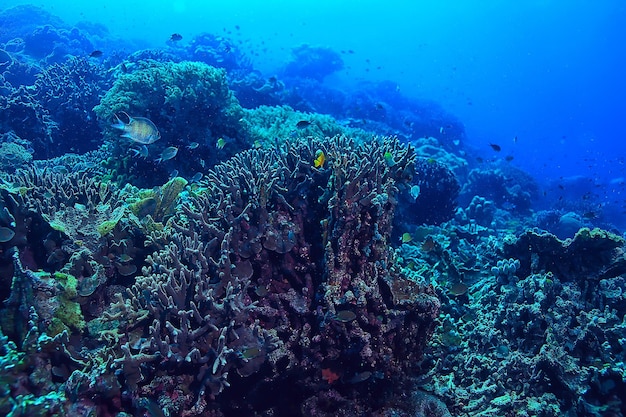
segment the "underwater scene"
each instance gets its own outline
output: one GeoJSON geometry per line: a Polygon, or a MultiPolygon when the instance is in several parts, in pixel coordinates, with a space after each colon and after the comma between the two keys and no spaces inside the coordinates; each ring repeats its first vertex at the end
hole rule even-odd
{"type": "Polygon", "coordinates": [[[35,3],[5,0],[0,5],[0,416],[141,417],[487,417],[626,416],[626,81],[626,4],[621,1],[470,1],[277,0],[81,2],[58,0],[35,3]]]}

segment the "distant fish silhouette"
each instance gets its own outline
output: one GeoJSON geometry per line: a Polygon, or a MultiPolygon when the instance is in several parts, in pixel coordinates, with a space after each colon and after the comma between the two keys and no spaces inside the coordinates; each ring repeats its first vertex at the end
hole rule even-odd
{"type": "Polygon", "coordinates": [[[497,145],[499,144],[490,143],[489,145],[494,151],[499,152],[501,151],[501,146],[497,145]]]}
{"type": "Polygon", "coordinates": [[[96,58],[98,58],[102,56],[103,54],[104,53],[100,50],[93,50],[89,55],[89,57],[96,58]]]}
{"type": "Polygon", "coordinates": [[[170,40],[172,42],[177,42],[183,39],[182,35],[178,33],[173,33],[170,37],[169,41],[170,40]]]}
{"type": "Polygon", "coordinates": [[[304,129],[311,125],[312,124],[310,121],[304,120],[299,120],[301,121],[297,122],[296,127],[298,129],[304,129]]]}
{"type": "Polygon", "coordinates": [[[171,146],[163,150],[160,156],[156,161],[158,163],[169,160],[173,158],[177,155],[178,149],[177,147],[171,146]]]}

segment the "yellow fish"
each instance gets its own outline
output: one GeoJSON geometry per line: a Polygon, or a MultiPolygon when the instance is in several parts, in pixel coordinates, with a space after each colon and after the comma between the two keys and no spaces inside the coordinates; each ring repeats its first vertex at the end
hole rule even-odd
{"type": "Polygon", "coordinates": [[[323,166],[325,162],[325,155],[323,151],[319,150],[317,150],[315,156],[314,162],[314,166],[317,168],[323,167],[323,166]]]}
{"type": "Polygon", "coordinates": [[[216,143],[216,147],[219,149],[223,149],[227,142],[224,138],[220,137],[217,141],[216,143]]]}
{"type": "Polygon", "coordinates": [[[404,232],[401,238],[402,243],[407,243],[412,241],[412,237],[410,233],[404,232]]]}
{"type": "Polygon", "coordinates": [[[122,130],[124,132],[120,137],[125,137],[133,141],[141,144],[148,145],[153,143],[160,139],[160,133],[152,121],[146,118],[140,117],[131,117],[125,112],[120,112],[128,116],[129,122],[125,123],[115,114],[116,122],[110,126],[114,128],[122,130]]]}
{"type": "Polygon", "coordinates": [[[388,167],[392,167],[394,166],[396,162],[395,161],[392,153],[388,151],[386,152],[385,152],[383,156],[385,162],[388,167]]]}

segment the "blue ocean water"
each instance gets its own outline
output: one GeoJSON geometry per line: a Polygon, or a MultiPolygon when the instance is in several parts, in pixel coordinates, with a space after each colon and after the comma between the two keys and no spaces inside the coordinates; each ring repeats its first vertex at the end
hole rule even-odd
{"type": "Polygon", "coordinates": [[[619,0],[583,1],[342,0],[92,1],[55,0],[36,2],[4,0],[0,6],[0,291],[0,381],[0,414],[89,415],[334,416],[446,416],[450,415],[617,416],[626,415],[626,320],[626,103],[626,4],[619,0]],[[362,142],[362,131],[399,138],[385,141],[362,142]],[[346,180],[357,165],[372,168],[355,181],[346,180]],[[404,159],[407,143],[418,152],[414,167],[404,159]],[[325,138],[337,132],[355,134],[354,141],[325,138]],[[226,69],[221,77],[207,64],[226,69]],[[144,131],[132,131],[133,119],[144,131]]]}

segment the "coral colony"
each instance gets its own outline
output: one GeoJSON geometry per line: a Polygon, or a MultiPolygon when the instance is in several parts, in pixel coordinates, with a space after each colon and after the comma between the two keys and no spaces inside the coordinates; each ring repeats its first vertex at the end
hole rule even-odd
{"type": "Polygon", "coordinates": [[[320,85],[324,77],[342,67],[341,56],[327,48],[298,47],[283,74],[264,80],[229,40],[204,34],[183,45],[181,34],[163,50],[141,50],[130,55],[96,50],[87,29],[71,28],[36,8],[22,6],[1,14],[0,163],[0,414],[14,416],[503,416],[624,415],[626,262],[624,239],[608,223],[563,210],[535,211],[532,204],[538,190],[531,177],[508,164],[476,164],[462,151],[463,125],[439,108],[399,97],[402,110],[378,97],[376,87],[351,97],[320,85]],[[44,27],[10,25],[21,16],[48,22],[44,27]]]}

